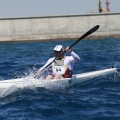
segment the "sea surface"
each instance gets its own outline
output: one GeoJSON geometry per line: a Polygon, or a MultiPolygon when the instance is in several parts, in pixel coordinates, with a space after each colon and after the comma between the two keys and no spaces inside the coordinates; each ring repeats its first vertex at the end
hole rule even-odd
{"type": "MultiPolygon", "coordinates": [[[[116,38],[108,38],[110,39],[90,40],[83,40],[76,44],[72,49],[75,52],[79,55],[81,59],[80,62],[76,63],[74,67],[74,74],[99,70],[109,68],[113,66],[118,68],[118,72],[112,75],[106,76],[102,76],[94,78],[87,82],[75,85],[67,88],[63,87],[59,87],[55,89],[53,88],[49,89],[36,87],[31,85],[31,86],[20,89],[16,89],[15,86],[8,89],[3,89],[5,90],[0,89],[0,120],[68,120],[66,119],[73,120],[120,120],[120,39],[116,38]]],[[[0,43],[0,81],[6,80],[10,80],[14,79],[17,80],[18,78],[23,79],[27,77],[30,78],[38,69],[44,65],[49,58],[54,56],[53,49],[55,46],[60,44],[66,47],[72,44],[76,40],[57,41],[45,42],[36,42],[4,43],[0,43]]]]}

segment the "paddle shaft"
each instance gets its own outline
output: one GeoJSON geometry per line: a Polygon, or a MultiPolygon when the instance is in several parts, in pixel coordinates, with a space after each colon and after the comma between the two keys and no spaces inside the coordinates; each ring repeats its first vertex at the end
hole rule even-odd
{"type": "MultiPolygon", "coordinates": [[[[83,39],[94,32],[99,28],[99,25],[97,25],[91,29],[83,35],[71,45],[69,46],[69,50],[70,49],[81,40],[83,39]]],[[[45,69],[47,68],[57,59],[67,51],[65,49],[64,52],[62,54],[61,53],[59,57],[55,57],[55,59],[44,68],[41,72],[41,73],[45,71],[43,70],[47,70],[45,69]]]]}
{"type": "MultiPolygon", "coordinates": [[[[69,50],[70,49],[81,40],[83,39],[94,32],[99,28],[99,25],[97,25],[91,29],[83,35],[71,45],[69,46],[69,50]]],[[[56,58],[58,58],[66,52],[66,50],[58,57],[56,58]]]]}

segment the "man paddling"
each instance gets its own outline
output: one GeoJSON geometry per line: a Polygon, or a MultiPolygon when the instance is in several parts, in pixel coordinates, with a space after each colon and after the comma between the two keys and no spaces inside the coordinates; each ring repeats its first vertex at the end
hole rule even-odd
{"type": "Polygon", "coordinates": [[[62,45],[56,45],[54,49],[54,53],[55,57],[49,59],[43,67],[41,67],[37,73],[37,75],[41,73],[45,68],[48,69],[50,67],[52,68],[52,70],[51,74],[46,77],[47,80],[54,79],[68,78],[72,77],[72,75],[73,67],[74,63],[78,62],[80,59],[80,57],[74,52],[70,49],[69,48],[69,47],[66,48],[66,52],[70,53],[72,55],[70,56],[66,56],[63,54],[62,54],[64,51],[64,49],[62,45]],[[55,61],[50,65],[49,64],[53,61],[55,61]],[[46,66],[47,66],[49,67],[46,68],[46,66]],[[55,59],[56,58],[58,59],[55,59]]]}

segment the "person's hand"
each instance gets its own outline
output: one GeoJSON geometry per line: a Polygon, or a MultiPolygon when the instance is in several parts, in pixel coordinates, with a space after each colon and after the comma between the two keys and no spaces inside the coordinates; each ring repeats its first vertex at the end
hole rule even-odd
{"type": "Polygon", "coordinates": [[[72,51],[69,47],[69,45],[66,49],[66,53],[67,52],[71,53],[72,51]]]}

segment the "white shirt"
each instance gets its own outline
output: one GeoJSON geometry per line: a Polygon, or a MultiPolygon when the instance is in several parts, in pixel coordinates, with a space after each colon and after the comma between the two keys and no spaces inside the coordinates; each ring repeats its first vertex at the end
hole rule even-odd
{"type": "MultiPolygon", "coordinates": [[[[73,67],[74,63],[78,62],[80,59],[80,58],[76,53],[72,51],[70,54],[72,55],[70,56],[65,56],[64,63],[69,69],[73,71],[73,67]]],[[[38,70],[40,71],[44,70],[45,67],[55,59],[55,57],[51,58],[50,58],[43,67],[42,67],[38,70]]],[[[52,63],[51,65],[47,68],[52,67],[52,63]]]]}

